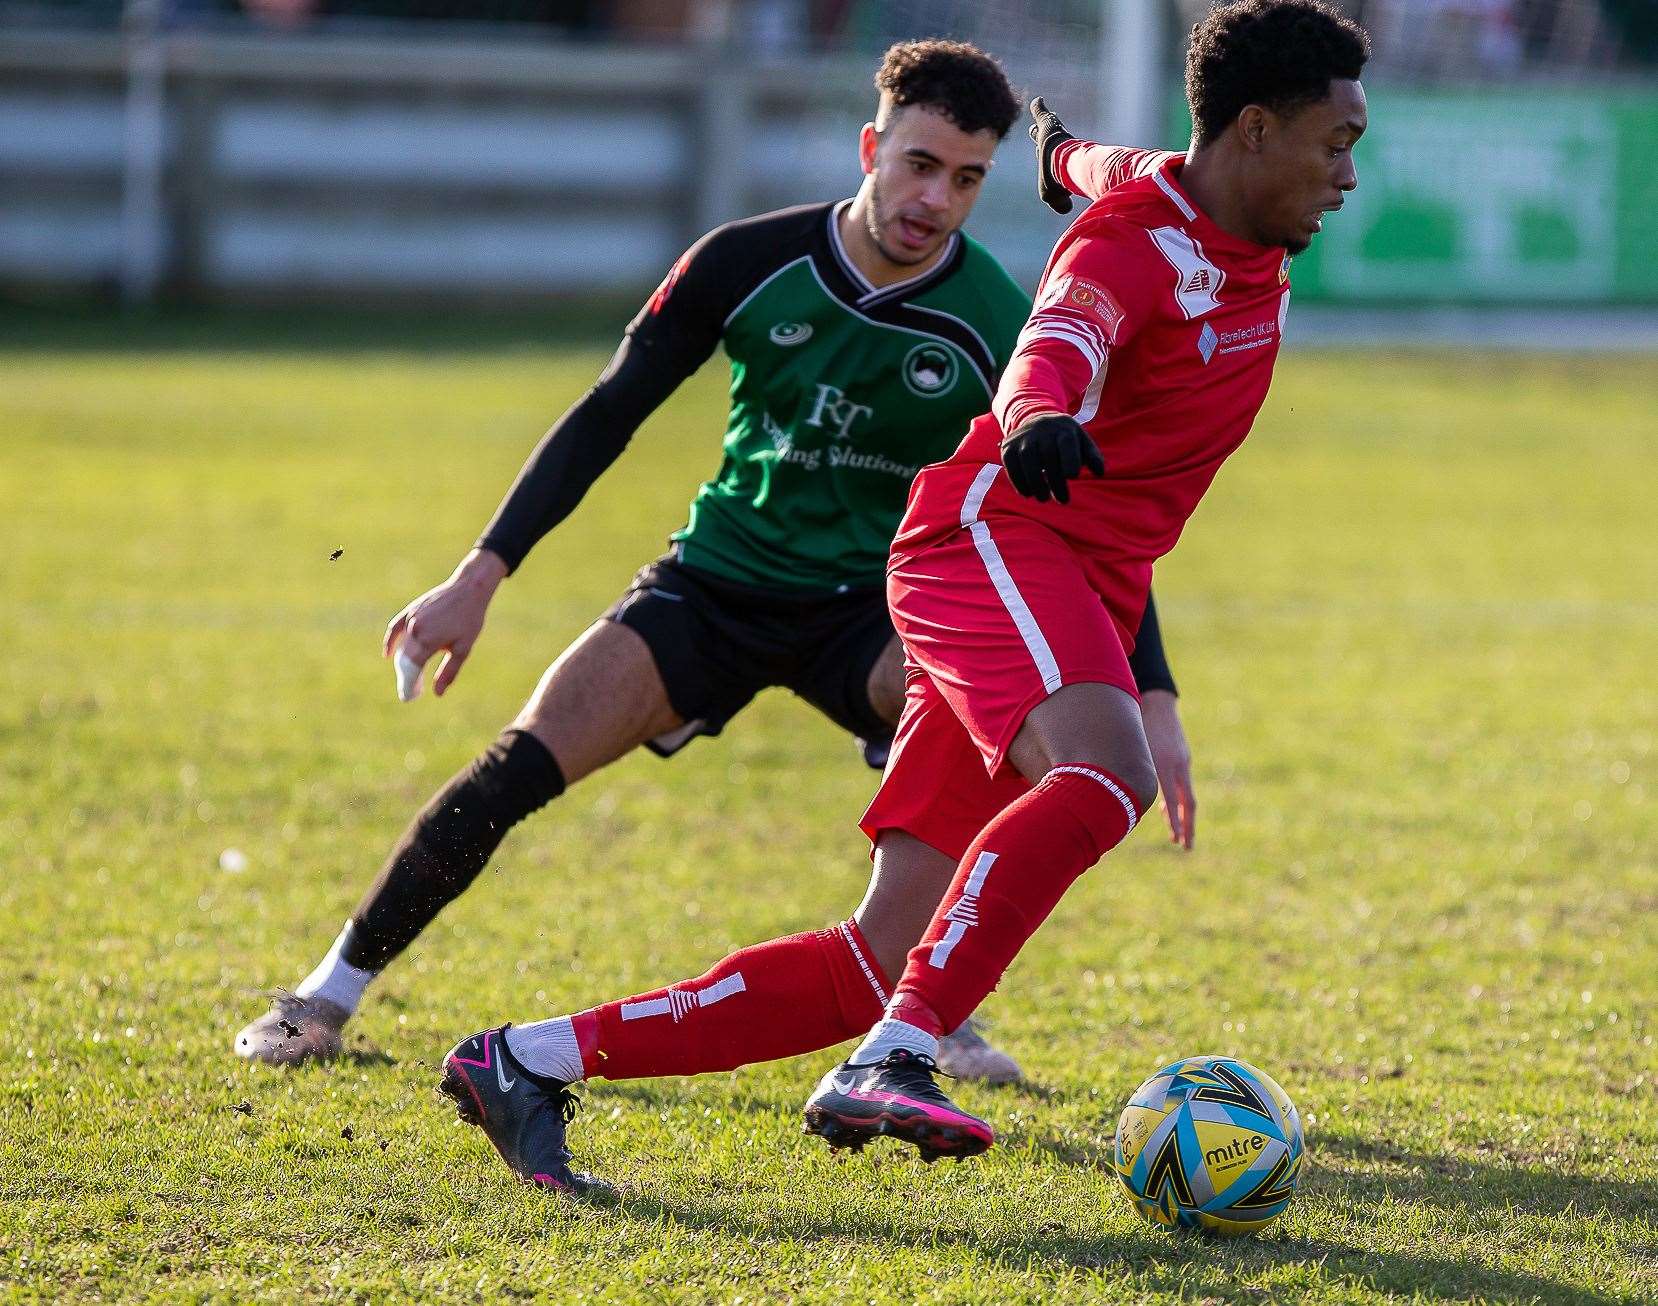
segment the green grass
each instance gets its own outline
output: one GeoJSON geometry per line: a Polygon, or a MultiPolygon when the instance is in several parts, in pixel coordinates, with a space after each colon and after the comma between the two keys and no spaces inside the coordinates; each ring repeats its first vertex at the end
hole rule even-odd
{"type": "Polygon", "coordinates": [[[847,740],[785,694],[767,695],[729,731],[666,764],[643,755],[580,787],[512,838],[489,874],[380,982],[344,1064],[282,1075],[235,1062],[228,1044],[267,986],[294,983],[325,947],[410,811],[508,719],[544,665],[653,555],[714,460],[723,378],[707,371],[646,428],[620,466],[507,588],[454,694],[400,706],[376,647],[384,620],[466,548],[538,431],[588,383],[604,351],[439,331],[400,349],[354,333],[262,332],[225,319],[207,331],[49,326],[11,334],[0,364],[0,950],[6,1069],[0,1076],[0,1298],[729,1301],[1649,1301],[1658,1295],[1658,688],[1658,541],[1650,503],[1658,475],[1658,360],[1351,354],[1286,356],[1268,409],[1158,577],[1198,765],[1199,849],[1182,856],[1146,829],[1078,886],[990,1002],[998,1034],[1035,1076],[1028,1090],[961,1092],[1002,1134],[982,1161],[926,1169],[886,1147],[841,1160],[799,1135],[798,1105],[833,1054],[697,1080],[596,1085],[574,1137],[581,1161],[627,1185],[617,1208],[574,1208],[522,1188],[431,1093],[436,1058],[456,1038],[502,1016],[528,1020],[698,972],[733,945],[838,919],[858,900],[867,864],[854,822],[872,786],[847,740]],[[1301,1196],[1266,1236],[1230,1244],[1167,1237],[1138,1224],[1106,1169],[1116,1110],[1141,1077],[1172,1056],[1223,1049],[1257,1063],[1284,1082],[1307,1120],[1311,1163],[1301,1196]],[[226,848],[247,853],[245,872],[219,869],[226,848]]]}

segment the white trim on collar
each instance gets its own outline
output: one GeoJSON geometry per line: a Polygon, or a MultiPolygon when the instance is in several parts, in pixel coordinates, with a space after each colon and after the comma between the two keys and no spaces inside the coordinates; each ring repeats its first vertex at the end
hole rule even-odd
{"type": "Polygon", "coordinates": [[[935,262],[923,272],[883,286],[876,287],[851,259],[839,233],[839,218],[853,200],[843,200],[832,209],[829,215],[829,226],[832,248],[843,270],[862,290],[857,302],[862,306],[902,293],[905,289],[934,275],[953,258],[961,236],[959,231],[952,232],[946,245],[935,262]]]}
{"type": "Polygon", "coordinates": [[[1165,176],[1164,167],[1159,167],[1152,175],[1160,188],[1182,213],[1188,221],[1196,221],[1197,213],[1184,197],[1165,176]]]}

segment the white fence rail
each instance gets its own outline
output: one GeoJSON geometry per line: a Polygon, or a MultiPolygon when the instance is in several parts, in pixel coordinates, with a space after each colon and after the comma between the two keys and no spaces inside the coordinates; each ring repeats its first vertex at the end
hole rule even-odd
{"type": "MultiPolygon", "coordinates": [[[[754,64],[717,51],[386,39],[154,33],[137,21],[124,34],[0,31],[0,286],[110,284],[141,300],[160,290],[197,297],[475,294],[508,298],[635,289],[651,284],[693,237],[722,220],[777,206],[850,194],[857,187],[856,129],[873,111],[872,63],[862,56],[754,64]]],[[[1017,126],[970,227],[1021,277],[1032,282],[1061,224],[1032,200],[1030,146],[1017,126]]],[[[1071,67],[1046,66],[1030,84],[1085,124],[1111,112],[1147,114],[1158,90],[1148,87],[1141,103],[1104,104],[1094,68],[1100,49],[1082,49],[1071,67]]]]}

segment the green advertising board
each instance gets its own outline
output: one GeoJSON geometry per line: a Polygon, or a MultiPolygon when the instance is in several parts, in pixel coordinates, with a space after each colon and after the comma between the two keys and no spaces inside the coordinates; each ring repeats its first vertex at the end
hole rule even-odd
{"type": "MultiPolygon", "coordinates": [[[[1330,302],[1403,303],[1658,303],[1658,93],[1533,89],[1453,93],[1383,87],[1369,89],[1370,129],[1354,154],[1360,186],[1292,270],[1296,296],[1330,302]]],[[[1183,103],[1178,118],[1180,134],[1190,131],[1183,103]]]]}

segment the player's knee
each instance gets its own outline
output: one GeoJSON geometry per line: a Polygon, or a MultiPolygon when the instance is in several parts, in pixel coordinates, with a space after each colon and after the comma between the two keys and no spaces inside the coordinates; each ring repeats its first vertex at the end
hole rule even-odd
{"type": "Polygon", "coordinates": [[[1123,771],[1117,776],[1134,800],[1138,811],[1143,814],[1156,802],[1159,790],[1159,785],[1155,767],[1149,751],[1144,750],[1131,761],[1123,764],[1123,771]]]}
{"type": "Polygon", "coordinates": [[[1114,750],[1110,755],[1078,759],[1070,763],[1060,763],[1050,771],[1063,769],[1067,765],[1084,767],[1098,772],[1112,783],[1101,786],[1099,800],[1103,803],[1121,801],[1114,791],[1120,788],[1133,803],[1136,813],[1143,816],[1155,803],[1159,789],[1155,766],[1148,750],[1141,749],[1137,752],[1114,750]]]}
{"type": "Polygon", "coordinates": [[[905,675],[901,653],[895,639],[878,659],[870,671],[866,683],[866,695],[871,708],[883,720],[890,724],[896,724],[903,707],[905,692],[905,675]]]}

